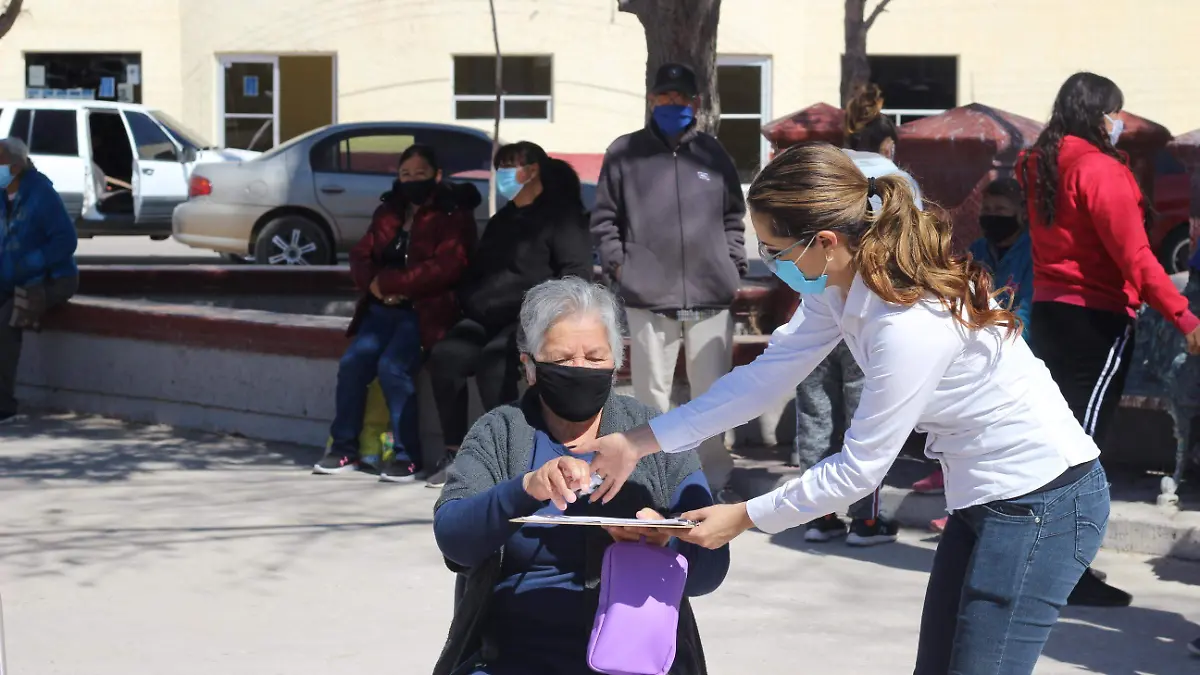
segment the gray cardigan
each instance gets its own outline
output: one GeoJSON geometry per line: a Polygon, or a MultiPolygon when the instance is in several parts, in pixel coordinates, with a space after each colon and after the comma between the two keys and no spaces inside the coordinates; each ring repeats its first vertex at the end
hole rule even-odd
{"type": "MultiPolygon", "coordinates": [[[[447,481],[434,508],[435,512],[447,502],[472,496],[528,471],[532,461],[535,427],[541,419],[540,401],[532,389],[518,404],[502,406],[481,417],[470,430],[447,473],[447,481]]],[[[499,578],[503,549],[481,566],[467,569],[446,560],[447,567],[460,574],[456,589],[455,612],[445,646],[433,675],[449,675],[488,652],[483,633],[488,604],[499,578]]],[[[640,508],[649,507],[665,512],[678,485],[690,474],[701,469],[696,452],[668,454],[660,452],[640,460],[623,490],[607,505],[594,504],[589,510],[592,514],[631,518],[640,508]]],[[[676,663],[669,673],[673,675],[704,675],[706,671],[699,635],[687,597],[681,607],[676,663]]],[[[632,398],[613,394],[604,405],[599,432],[600,436],[630,430],[649,421],[658,412],[632,398]]],[[[589,528],[587,581],[585,585],[596,595],[602,556],[611,539],[601,528],[589,528]]]]}

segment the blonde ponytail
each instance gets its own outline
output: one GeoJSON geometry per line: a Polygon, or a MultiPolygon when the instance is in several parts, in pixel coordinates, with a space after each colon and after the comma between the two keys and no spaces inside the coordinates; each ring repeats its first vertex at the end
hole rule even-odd
{"type": "Polygon", "coordinates": [[[773,160],[756,178],[749,191],[747,201],[752,210],[770,215],[777,235],[802,241],[825,229],[845,234],[854,256],[854,265],[868,288],[886,302],[909,306],[931,295],[943,303],[956,321],[968,329],[979,330],[993,326],[1004,328],[1010,337],[1020,333],[1021,321],[1006,307],[994,307],[991,302],[996,293],[990,273],[972,259],[951,253],[951,229],[949,223],[935,215],[933,208],[923,211],[916,204],[912,188],[904,175],[892,174],[869,181],[844,152],[826,143],[810,143],[793,146],[773,160]],[[871,184],[883,203],[877,211],[868,210],[871,184]]]}

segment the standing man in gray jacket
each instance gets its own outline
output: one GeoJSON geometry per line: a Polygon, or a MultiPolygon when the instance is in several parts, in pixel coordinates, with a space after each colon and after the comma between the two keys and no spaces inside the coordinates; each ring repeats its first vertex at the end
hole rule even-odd
{"type": "MultiPolygon", "coordinates": [[[[642,402],[668,411],[677,358],[682,344],[691,396],[699,396],[731,368],[733,321],[729,310],[747,266],[744,242],[744,199],[737,170],[730,156],[713,136],[696,129],[695,112],[700,99],[695,72],[686,65],[670,63],[659,68],[649,98],[653,113],[645,128],[619,138],[608,148],[599,177],[591,228],[605,273],[625,302],[632,343],[630,368],[636,397],[642,402]]],[[[734,464],[721,436],[707,441],[698,449],[703,468],[713,494],[721,501],[734,464]]]]}

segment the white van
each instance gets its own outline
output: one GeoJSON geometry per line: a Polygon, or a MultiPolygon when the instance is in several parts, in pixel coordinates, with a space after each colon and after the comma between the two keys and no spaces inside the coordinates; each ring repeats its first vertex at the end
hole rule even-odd
{"type": "Polygon", "coordinates": [[[19,137],[27,143],[35,167],[51,179],[75,221],[79,236],[114,235],[146,235],[163,240],[171,235],[171,218],[174,207],[188,199],[188,181],[193,167],[199,163],[239,161],[257,156],[257,152],[216,149],[165,114],[142,105],[84,100],[33,99],[0,103],[0,137],[19,137]]]}

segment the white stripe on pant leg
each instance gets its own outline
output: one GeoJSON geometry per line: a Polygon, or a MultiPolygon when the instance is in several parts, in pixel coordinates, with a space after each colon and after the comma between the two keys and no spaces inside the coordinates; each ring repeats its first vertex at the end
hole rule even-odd
{"type": "Polygon", "coordinates": [[[1084,431],[1090,436],[1094,431],[1104,392],[1117,370],[1120,360],[1120,354],[1123,349],[1131,331],[1132,326],[1127,326],[1126,331],[1114,342],[1091,395],[1083,422],[1084,431]]]}
{"type": "Polygon", "coordinates": [[[1085,428],[1086,433],[1093,436],[1099,415],[1107,389],[1116,373],[1120,369],[1121,359],[1121,355],[1132,333],[1132,325],[1129,325],[1115,347],[1113,366],[1108,377],[1104,379],[1097,398],[1094,411],[1090,423],[1090,428],[1085,428]]]}

